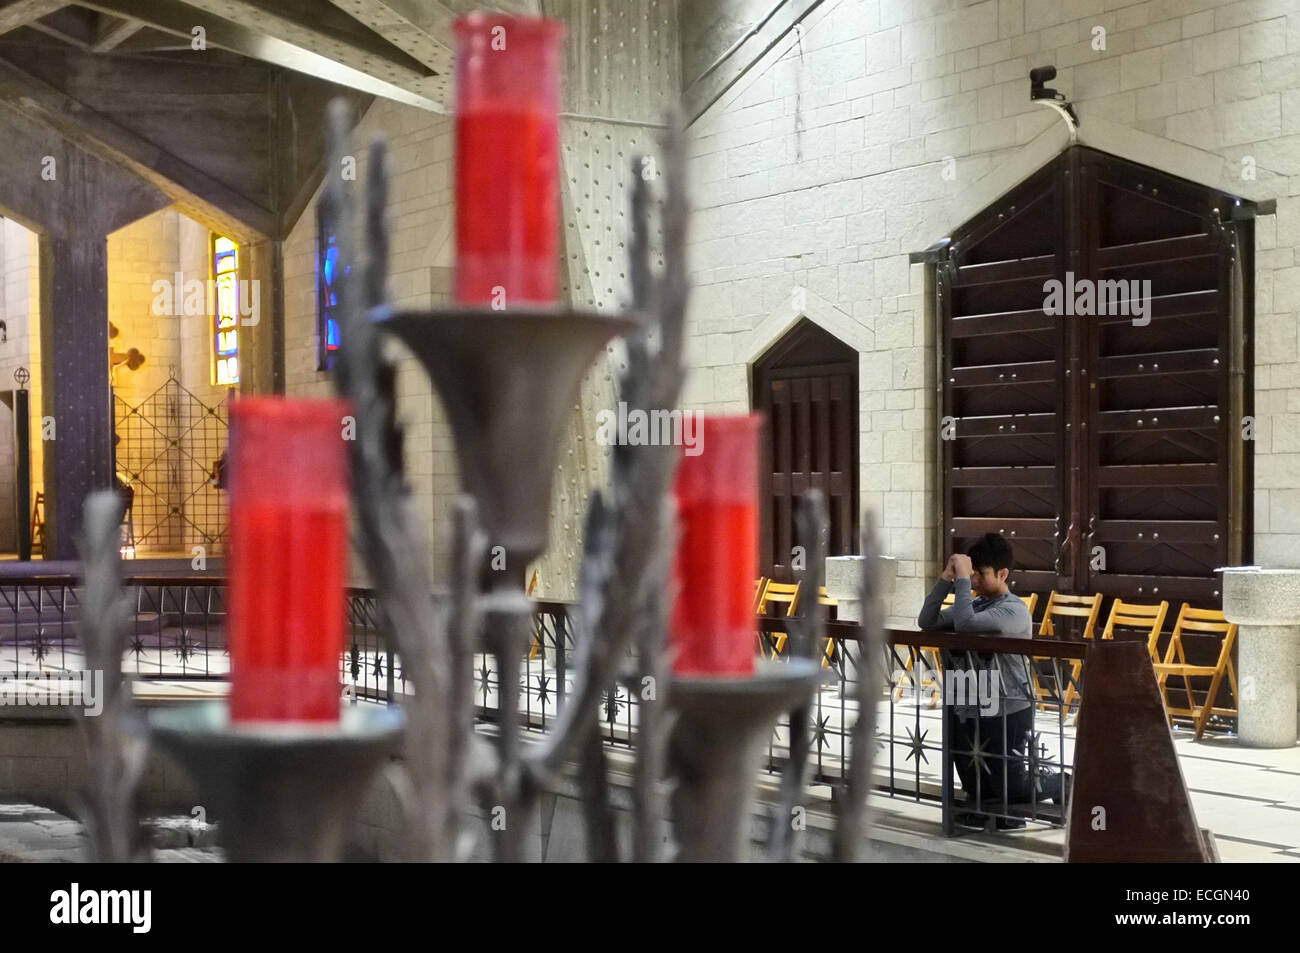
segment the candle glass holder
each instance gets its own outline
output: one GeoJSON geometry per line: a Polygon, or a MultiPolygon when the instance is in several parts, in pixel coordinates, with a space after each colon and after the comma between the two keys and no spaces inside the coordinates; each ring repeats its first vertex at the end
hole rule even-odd
{"type": "Polygon", "coordinates": [[[748,842],[756,795],[755,790],[764,745],[770,739],[777,716],[800,705],[830,676],[815,660],[794,658],[784,661],[759,660],[754,674],[747,678],[716,676],[673,676],[668,701],[677,714],[668,749],[669,774],[678,780],[670,801],[680,862],[741,862],[749,859],[748,842]]]}
{"type": "Polygon", "coordinates": [[[467,303],[549,304],[558,300],[558,203],[559,147],[558,124],[564,28],[560,21],[489,13],[475,13],[456,20],[452,27],[456,37],[456,301],[467,303]]]}
{"type": "Polygon", "coordinates": [[[231,721],[225,702],[211,702],[154,711],[149,720],[151,738],[194,778],[205,806],[218,823],[218,840],[230,862],[332,862],[341,860],[347,830],[376,771],[398,750],[405,719],[400,708],[363,705],[347,708],[336,724],[274,723],[237,724],[231,721]]]}
{"type": "Polygon", "coordinates": [[[348,468],[344,437],[349,411],[346,401],[247,397],[231,404],[231,547],[228,618],[232,675],[230,710],[233,721],[337,721],[340,704],[339,658],[343,648],[347,554],[348,468]]]}
{"type": "Polygon", "coordinates": [[[375,312],[380,327],[401,340],[424,366],[441,398],[453,433],[463,488],[477,500],[479,518],[491,547],[504,547],[506,570],[489,574],[488,590],[522,589],[524,569],[547,549],[554,466],[586,370],[609,340],[635,326],[630,319],[570,311],[465,309],[430,312],[375,312]]]}
{"type": "MultiPolygon", "coordinates": [[[[489,551],[501,546],[505,556],[503,569],[488,572],[482,606],[487,649],[496,657],[501,758],[505,777],[518,778],[519,741],[516,723],[518,715],[520,658],[532,628],[532,606],[524,592],[524,571],[547,548],[553,478],[564,429],[578,397],[583,374],[609,340],[635,326],[632,319],[549,309],[502,311],[479,309],[390,313],[381,307],[372,313],[379,326],[402,341],[423,365],[441,398],[453,433],[463,490],[474,497],[489,551]]],[[[522,852],[522,831],[512,828],[495,840],[500,861],[518,861],[522,852]]],[[[519,816],[528,794],[511,790],[501,796],[509,815],[519,816]]]]}
{"type": "Polygon", "coordinates": [[[758,572],[758,436],[763,416],[756,414],[741,416],[697,416],[694,447],[684,445],[675,486],[680,534],[673,571],[679,588],[670,628],[675,649],[674,674],[751,676],[754,672],[755,648],[752,589],[758,572]]]}

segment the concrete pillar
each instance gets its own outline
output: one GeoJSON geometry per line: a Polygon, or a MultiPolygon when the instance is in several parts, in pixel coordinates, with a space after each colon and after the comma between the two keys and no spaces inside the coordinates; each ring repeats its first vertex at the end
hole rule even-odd
{"type": "Polygon", "coordinates": [[[238,272],[242,294],[247,290],[251,301],[241,303],[241,307],[250,308],[255,299],[258,314],[240,318],[240,394],[283,394],[285,390],[285,364],[283,314],[283,243],[274,239],[241,245],[238,272]]]}
{"type": "Polygon", "coordinates": [[[39,238],[41,301],[41,368],[43,387],[42,429],[31,437],[44,443],[45,520],[44,559],[76,559],[76,542],[81,526],[83,501],[91,491],[113,485],[113,420],[108,361],[107,278],[107,246],[105,237],[67,237],[44,235],[39,238]]]}
{"type": "MultiPolygon", "coordinates": [[[[835,612],[837,621],[860,622],[862,618],[862,605],[859,596],[864,556],[840,556],[826,558],[826,594],[837,601],[835,612]]],[[[880,598],[884,607],[883,622],[891,603],[897,568],[897,560],[894,556],[878,556],[879,564],[880,598]]],[[[851,655],[851,660],[845,666],[845,677],[850,680],[858,679],[858,669],[855,655],[851,655]]]]}
{"type": "MultiPolygon", "coordinates": [[[[826,558],[826,587],[828,596],[837,601],[836,616],[837,621],[860,621],[862,614],[859,593],[863,556],[839,556],[826,558]]],[[[880,586],[881,598],[887,610],[891,602],[897,571],[897,558],[892,556],[880,556],[880,586]]]]}
{"type": "Polygon", "coordinates": [[[1243,744],[1254,747],[1290,747],[1297,742],[1297,667],[1300,662],[1300,570],[1241,567],[1224,569],[1223,610],[1227,619],[1238,624],[1238,735],[1243,744]]]}

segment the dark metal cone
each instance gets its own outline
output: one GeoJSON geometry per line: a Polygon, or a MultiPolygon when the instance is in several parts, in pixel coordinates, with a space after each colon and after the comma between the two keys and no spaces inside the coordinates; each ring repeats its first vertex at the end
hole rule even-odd
{"type": "Polygon", "coordinates": [[[445,406],[456,445],[463,489],[474,497],[491,546],[505,546],[509,565],[521,568],[539,556],[547,548],[552,488],[556,457],[584,375],[606,342],[635,326],[631,319],[564,311],[499,311],[475,310],[378,314],[380,326],[404,342],[425,367],[445,406]]]}
{"type": "Polygon", "coordinates": [[[181,764],[198,785],[204,806],[219,826],[219,841],[229,861],[284,862],[331,862],[340,860],[345,836],[373,776],[389,756],[397,753],[405,719],[399,708],[345,707],[338,725],[319,726],[287,723],[263,727],[231,727],[224,703],[216,702],[158,711],[149,718],[152,738],[181,764]]]}
{"type": "Polygon", "coordinates": [[[670,743],[668,772],[677,779],[671,804],[679,859],[684,862],[740,862],[748,859],[748,843],[762,750],[770,736],[777,716],[802,704],[828,675],[815,661],[797,658],[784,662],[760,661],[754,678],[704,678],[673,676],[668,702],[678,713],[670,743]]]}

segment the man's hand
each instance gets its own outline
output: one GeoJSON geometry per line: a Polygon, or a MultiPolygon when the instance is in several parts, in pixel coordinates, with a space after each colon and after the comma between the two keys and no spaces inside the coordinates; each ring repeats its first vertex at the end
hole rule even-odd
{"type": "Polygon", "coordinates": [[[963,554],[953,554],[950,558],[950,566],[954,574],[954,578],[970,578],[973,574],[973,568],[972,563],[969,557],[963,554]]]}
{"type": "Polygon", "coordinates": [[[942,580],[952,582],[956,577],[954,566],[954,561],[956,554],[951,555],[941,575],[942,580]]]}

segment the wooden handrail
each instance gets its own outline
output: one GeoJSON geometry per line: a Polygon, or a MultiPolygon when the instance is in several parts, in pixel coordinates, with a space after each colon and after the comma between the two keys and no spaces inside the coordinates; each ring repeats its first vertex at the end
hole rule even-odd
{"type": "MultiPolygon", "coordinates": [[[[1084,659],[1089,646],[1086,642],[1072,642],[1050,638],[1010,638],[980,634],[959,634],[949,630],[931,631],[904,629],[885,629],[885,635],[889,644],[963,651],[1028,655],[1045,658],[1084,659]]],[[[861,626],[852,622],[831,621],[826,623],[825,632],[826,636],[843,641],[862,641],[861,626]]],[[[762,632],[789,632],[790,619],[761,617],[757,621],[762,632]]]]}

